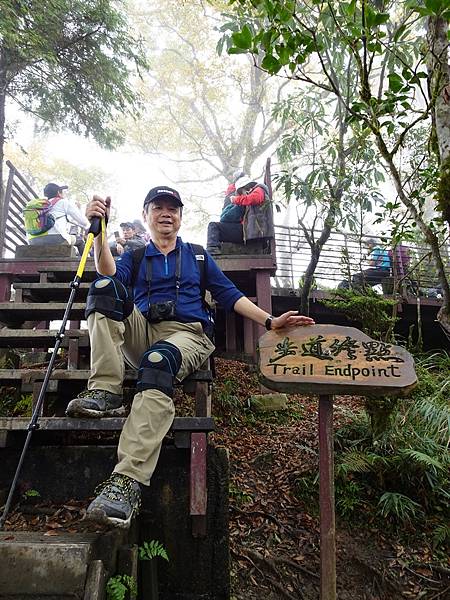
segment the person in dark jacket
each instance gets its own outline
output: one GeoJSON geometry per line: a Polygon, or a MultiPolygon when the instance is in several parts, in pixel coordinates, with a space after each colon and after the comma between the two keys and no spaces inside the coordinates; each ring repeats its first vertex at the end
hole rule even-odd
{"type": "Polygon", "coordinates": [[[272,209],[266,184],[259,183],[244,175],[236,181],[235,186],[236,190],[235,194],[229,194],[226,198],[229,202],[225,201],[219,222],[212,222],[208,224],[207,239],[207,250],[212,254],[221,254],[221,242],[229,242],[241,244],[250,240],[273,237],[273,222],[272,209]]]}
{"type": "MultiPolygon", "coordinates": [[[[151,235],[134,284],[132,252],[126,252],[114,262],[107,241],[97,236],[94,243],[96,267],[100,277],[92,284],[87,300],[86,313],[91,343],[91,374],[87,389],[69,403],[66,413],[72,417],[99,417],[123,414],[122,387],[124,372],[124,358],[139,371],[136,394],[119,440],[117,464],[111,477],[100,487],[99,494],[87,508],[87,517],[126,528],[138,510],[140,499],[140,485],[149,485],[157,462],[162,442],[172,423],[175,411],[172,398],[174,381],[183,379],[198,368],[215,349],[206,333],[211,325],[208,313],[202,302],[200,272],[192,247],[177,236],[181,223],[183,205],[179,192],[166,186],[159,186],[150,190],[145,199],[143,213],[151,235]],[[127,290],[133,283],[134,303],[127,290]]],[[[227,310],[233,310],[271,330],[287,326],[314,324],[313,320],[293,310],[275,318],[246,298],[222,272],[210,255],[205,253],[205,285],[215,299],[227,310]]],[[[110,200],[95,196],[85,209],[88,220],[109,214],[110,200]]]]}
{"type": "Polygon", "coordinates": [[[122,237],[120,237],[115,240],[116,248],[116,255],[121,256],[124,252],[137,249],[137,248],[145,246],[145,241],[137,234],[136,227],[134,222],[124,222],[120,224],[122,231],[122,237]]]}

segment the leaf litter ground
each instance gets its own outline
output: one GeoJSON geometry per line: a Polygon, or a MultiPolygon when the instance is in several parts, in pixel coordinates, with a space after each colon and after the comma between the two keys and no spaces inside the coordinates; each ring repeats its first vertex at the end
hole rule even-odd
{"type": "MultiPolygon", "coordinates": [[[[213,443],[227,448],[230,456],[230,536],[232,600],[260,600],[262,593],[266,600],[315,600],[319,599],[320,559],[318,507],[303,501],[299,481],[304,476],[318,473],[318,422],[317,399],[292,395],[288,397],[288,409],[272,413],[258,413],[248,408],[248,397],[260,391],[257,380],[249,365],[236,361],[216,359],[217,374],[214,386],[215,414],[219,413],[213,443]]],[[[427,542],[426,523],[420,536],[412,530],[395,534],[368,515],[367,519],[343,520],[337,517],[336,545],[337,549],[337,587],[339,600],[450,600],[450,564],[436,563],[431,544],[427,542]]],[[[86,502],[70,501],[61,506],[34,500],[17,506],[8,518],[3,535],[10,535],[8,531],[39,531],[51,536],[67,533],[102,531],[106,529],[84,519],[86,502]]],[[[349,418],[349,413],[362,410],[363,400],[357,397],[337,397],[334,404],[334,427],[339,429],[349,418]]],[[[176,402],[178,415],[192,414],[192,399],[177,391],[176,402]]]]}

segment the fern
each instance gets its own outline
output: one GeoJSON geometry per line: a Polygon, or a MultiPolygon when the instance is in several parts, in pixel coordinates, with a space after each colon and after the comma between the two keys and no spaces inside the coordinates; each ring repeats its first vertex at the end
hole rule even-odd
{"type": "Polygon", "coordinates": [[[392,517],[403,522],[412,520],[422,514],[421,506],[406,495],[393,492],[385,492],[378,501],[378,511],[382,517],[392,517]]]}
{"type": "Polygon", "coordinates": [[[137,583],[133,576],[126,575],[117,575],[108,579],[106,590],[107,600],[124,600],[127,596],[137,596],[137,583]]]}
{"type": "MultiPolygon", "coordinates": [[[[417,365],[419,383],[408,399],[398,400],[386,425],[385,430],[375,436],[367,411],[354,415],[347,415],[350,420],[344,427],[336,432],[336,468],[337,484],[347,485],[346,480],[352,479],[360,486],[361,502],[371,502],[374,492],[380,498],[378,513],[393,520],[406,521],[421,517],[425,511],[429,515],[437,514],[440,518],[447,514],[450,497],[449,490],[450,455],[448,445],[450,434],[450,408],[448,404],[450,357],[447,353],[432,353],[418,358],[417,365]]],[[[351,490],[351,503],[357,507],[358,486],[351,490]]]]}
{"type": "Polygon", "coordinates": [[[151,560],[156,557],[162,558],[167,561],[170,561],[166,550],[162,544],[156,540],[152,540],[149,542],[145,541],[142,546],[139,547],[139,560],[151,560]]]}
{"type": "Polygon", "coordinates": [[[433,534],[433,545],[436,547],[447,542],[450,542],[450,524],[442,523],[434,529],[433,534]]]}
{"type": "Polygon", "coordinates": [[[444,469],[444,465],[440,461],[426,453],[416,450],[410,449],[403,449],[399,451],[399,455],[403,457],[416,463],[417,465],[425,468],[434,467],[437,469],[444,469]]]}
{"type": "Polygon", "coordinates": [[[366,473],[371,471],[371,460],[370,455],[365,453],[360,450],[350,450],[342,455],[339,463],[337,467],[337,471],[339,475],[341,474],[345,475],[351,473],[366,473]]]}

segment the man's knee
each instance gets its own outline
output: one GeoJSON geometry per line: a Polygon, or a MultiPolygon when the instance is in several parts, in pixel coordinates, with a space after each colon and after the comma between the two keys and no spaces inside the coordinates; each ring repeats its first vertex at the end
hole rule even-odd
{"type": "Polygon", "coordinates": [[[126,287],[116,278],[107,276],[96,280],[90,287],[87,298],[85,314],[86,320],[91,313],[97,312],[107,317],[117,321],[122,321],[130,315],[133,310],[134,305],[126,287]]]}
{"type": "Polygon", "coordinates": [[[138,375],[137,387],[138,391],[143,391],[147,389],[156,389],[161,391],[171,398],[173,397],[174,379],[181,365],[182,357],[180,350],[172,343],[165,341],[159,341],[146,351],[142,357],[138,375]]]}

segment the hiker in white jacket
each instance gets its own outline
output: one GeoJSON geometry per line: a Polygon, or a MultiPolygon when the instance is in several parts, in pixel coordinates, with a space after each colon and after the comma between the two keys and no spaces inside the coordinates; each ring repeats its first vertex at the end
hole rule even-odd
{"type": "Polygon", "coordinates": [[[48,183],[44,189],[44,196],[54,203],[48,212],[54,217],[54,224],[49,230],[44,233],[36,235],[29,235],[29,241],[30,245],[57,245],[62,244],[77,245],[77,236],[70,233],[70,225],[77,225],[85,230],[89,225],[88,220],[70,200],[64,197],[64,191],[69,186],[63,186],[52,183],[48,183]]]}

